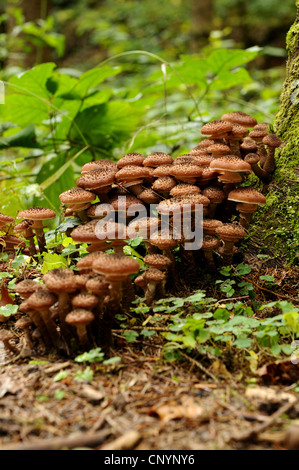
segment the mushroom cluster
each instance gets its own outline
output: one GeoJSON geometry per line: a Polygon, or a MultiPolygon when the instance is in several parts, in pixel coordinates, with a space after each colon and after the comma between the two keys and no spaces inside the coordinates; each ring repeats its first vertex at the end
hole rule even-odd
{"type": "MultiPolygon", "coordinates": [[[[196,147],[176,158],[163,152],[155,152],[146,156],[139,153],[128,153],[117,161],[97,160],[84,164],[75,187],[64,191],[59,197],[66,217],[75,217],[81,222],[67,233],[77,245],[86,244],[88,254],[79,260],[74,269],[54,269],[43,276],[42,283],[29,282],[29,292],[23,289],[23,281],[16,285],[16,294],[22,298],[19,311],[26,315],[26,348],[30,348],[33,342],[41,341],[46,348],[53,347],[69,356],[77,345],[84,350],[96,345],[109,352],[111,345],[111,332],[116,314],[129,308],[137,293],[143,293],[147,305],[151,306],[156,299],[176,290],[182,281],[188,284],[199,279],[201,270],[211,271],[218,265],[231,264],[249,226],[252,214],[267,200],[255,187],[249,187],[246,178],[253,173],[263,182],[269,182],[275,169],[275,148],[281,145],[280,139],[267,131],[267,123],[258,124],[254,118],[242,112],[225,113],[219,120],[210,121],[201,128],[202,139],[196,147]],[[141,269],[137,260],[125,255],[123,249],[131,238],[142,237],[145,268],[141,269]],[[197,230],[201,230],[201,238],[190,250],[188,245],[197,230]],[[183,215],[188,217],[190,231],[184,230],[186,223],[183,215]],[[201,220],[196,219],[197,207],[201,208],[201,220]]],[[[36,253],[35,236],[40,253],[46,250],[42,221],[56,216],[55,212],[42,208],[32,208],[17,215],[24,220],[15,226],[15,231],[24,235],[31,257],[36,253]]]]}

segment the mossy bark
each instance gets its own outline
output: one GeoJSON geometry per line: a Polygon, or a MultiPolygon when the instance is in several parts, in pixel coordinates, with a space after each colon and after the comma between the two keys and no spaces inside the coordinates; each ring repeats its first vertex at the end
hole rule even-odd
{"type": "Polygon", "coordinates": [[[296,18],[287,35],[286,44],[288,55],[286,70],[286,77],[281,96],[279,109],[274,122],[274,129],[283,142],[283,147],[276,152],[279,171],[283,171],[284,167],[289,172],[290,168],[294,168],[299,162],[298,158],[299,152],[299,0],[296,0],[297,12],[296,18]]]}

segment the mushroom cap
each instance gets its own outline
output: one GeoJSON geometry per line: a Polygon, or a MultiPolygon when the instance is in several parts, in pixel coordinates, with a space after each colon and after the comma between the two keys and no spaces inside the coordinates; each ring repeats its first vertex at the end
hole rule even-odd
{"type": "Polygon", "coordinates": [[[102,159],[104,160],[98,160],[89,162],[83,165],[81,169],[81,175],[90,171],[103,169],[106,170],[112,170],[117,171],[117,165],[114,161],[106,160],[102,159]]]}
{"type": "Polygon", "coordinates": [[[191,162],[201,167],[203,167],[210,164],[211,161],[215,159],[215,158],[213,155],[204,153],[200,155],[190,155],[192,158],[191,162]]]}
{"type": "Polygon", "coordinates": [[[251,152],[255,152],[256,151],[258,147],[257,146],[257,142],[256,144],[255,140],[248,136],[249,137],[245,137],[242,143],[241,142],[240,148],[245,151],[251,152]]]}
{"type": "Polygon", "coordinates": [[[245,156],[244,161],[248,163],[252,166],[252,165],[256,165],[259,162],[260,158],[258,154],[256,153],[249,153],[245,156]]]}
{"type": "Polygon", "coordinates": [[[152,245],[156,246],[163,251],[163,250],[167,250],[175,248],[182,240],[182,238],[180,235],[176,235],[173,231],[166,229],[158,229],[152,234],[150,239],[149,240],[152,245]]]}
{"type": "Polygon", "coordinates": [[[143,155],[137,152],[133,152],[125,155],[118,160],[117,165],[118,169],[120,169],[126,166],[131,165],[138,166],[142,166],[143,164],[143,162],[146,157],[143,155]]]}
{"type": "Polygon", "coordinates": [[[32,325],[33,323],[30,317],[26,315],[23,315],[20,319],[19,318],[15,324],[16,327],[21,329],[25,329],[32,325]]]}
{"type": "Polygon", "coordinates": [[[128,225],[128,236],[133,239],[139,236],[144,238],[147,239],[150,237],[151,233],[155,232],[161,225],[161,221],[160,218],[156,217],[143,217],[132,220],[128,225]]]}
{"type": "Polygon", "coordinates": [[[75,295],[71,300],[71,301],[73,308],[85,308],[89,310],[93,309],[94,308],[98,305],[99,301],[98,297],[96,295],[88,293],[82,293],[75,295]]]}
{"type": "Polygon", "coordinates": [[[229,140],[239,140],[245,137],[248,133],[248,129],[245,127],[239,124],[233,124],[233,127],[231,131],[229,131],[226,138],[229,140]]]}
{"type": "Polygon", "coordinates": [[[17,216],[17,219],[42,220],[46,220],[56,218],[56,213],[52,210],[48,208],[37,206],[38,207],[33,207],[19,212],[17,216]]]}
{"type": "Polygon", "coordinates": [[[144,167],[151,167],[155,168],[161,165],[170,164],[174,163],[173,162],[173,157],[163,152],[154,152],[147,156],[143,162],[144,167]]]}
{"type": "Polygon", "coordinates": [[[206,197],[213,203],[221,203],[225,198],[225,193],[221,188],[214,186],[209,186],[205,188],[204,188],[202,192],[202,195],[206,197]]]}
{"type": "Polygon", "coordinates": [[[135,196],[131,194],[127,194],[126,196],[120,196],[113,198],[110,200],[110,204],[115,211],[126,211],[131,208],[133,211],[135,207],[135,211],[141,210],[145,207],[143,203],[135,196]]]}
{"type": "Polygon", "coordinates": [[[74,277],[74,281],[76,288],[77,289],[81,290],[86,288],[86,284],[90,277],[90,275],[88,274],[83,273],[81,274],[76,274],[74,277]]]}
{"type": "Polygon", "coordinates": [[[227,199],[233,201],[242,203],[253,204],[264,204],[266,203],[266,199],[264,195],[255,189],[253,188],[247,187],[249,188],[244,187],[246,188],[241,188],[235,189],[229,192],[227,199]]]}
{"type": "Polygon", "coordinates": [[[14,226],[14,232],[17,233],[22,233],[31,230],[31,226],[33,225],[33,221],[27,220],[26,219],[22,221],[14,226]]]}
{"type": "Polygon", "coordinates": [[[167,164],[161,165],[157,167],[153,170],[153,176],[156,177],[163,177],[168,176],[170,175],[170,171],[172,167],[173,163],[171,164],[167,164]]]}
{"type": "Polygon", "coordinates": [[[264,137],[267,136],[268,132],[266,127],[261,127],[257,128],[255,127],[249,134],[248,136],[257,142],[261,142],[264,137]]]}
{"type": "Polygon", "coordinates": [[[31,279],[26,279],[17,283],[14,288],[14,291],[21,296],[25,298],[29,297],[32,294],[37,290],[42,288],[41,284],[31,279]]]}
{"type": "Polygon", "coordinates": [[[201,191],[199,187],[198,186],[186,183],[180,183],[171,189],[170,193],[170,196],[175,197],[179,196],[179,197],[187,195],[196,194],[200,194],[201,191]]]}
{"type": "Polygon", "coordinates": [[[44,274],[43,281],[47,288],[51,291],[59,293],[60,292],[75,292],[76,288],[74,281],[74,272],[66,268],[56,268],[44,274]]]}
{"type": "Polygon", "coordinates": [[[222,120],[214,120],[205,124],[201,129],[201,133],[204,135],[211,135],[215,136],[225,134],[230,131],[233,127],[233,124],[228,121],[222,120]]]}
{"type": "Polygon", "coordinates": [[[60,201],[64,204],[75,204],[87,202],[91,202],[96,199],[97,196],[91,192],[78,187],[76,187],[68,190],[60,194],[59,197],[60,201]]]}
{"type": "Polygon", "coordinates": [[[71,234],[71,238],[76,242],[87,243],[92,243],[100,240],[97,236],[96,232],[96,228],[99,221],[96,219],[88,222],[84,224],[78,226],[74,228],[71,234]]]}
{"type": "Polygon", "coordinates": [[[26,245],[25,241],[17,237],[10,235],[1,235],[0,238],[0,244],[4,244],[6,248],[6,250],[24,248],[26,245]]]}
{"type": "Polygon", "coordinates": [[[123,181],[137,180],[141,179],[142,180],[151,176],[149,169],[145,168],[141,166],[133,165],[128,165],[118,170],[118,171],[115,176],[116,181],[122,182],[123,181]]]}
{"type": "Polygon", "coordinates": [[[144,263],[148,265],[153,268],[156,268],[160,270],[164,270],[168,268],[171,263],[170,259],[167,257],[161,254],[149,254],[144,257],[144,263]]]}
{"type": "Polygon", "coordinates": [[[87,255],[83,257],[77,262],[76,267],[78,270],[80,274],[86,272],[90,271],[92,268],[92,267],[94,260],[101,256],[103,256],[103,252],[97,251],[99,252],[94,252],[87,255]]]}
{"type": "Polygon", "coordinates": [[[257,120],[253,117],[241,111],[234,111],[236,112],[231,112],[223,114],[221,118],[223,120],[227,121],[244,126],[245,127],[253,127],[257,124],[257,120]]]}
{"type": "Polygon", "coordinates": [[[99,275],[93,275],[93,276],[89,278],[86,284],[86,289],[99,296],[102,296],[108,293],[109,287],[109,283],[105,280],[103,276],[99,275]]]}
{"type": "Polygon", "coordinates": [[[113,168],[103,168],[89,171],[83,174],[76,182],[77,186],[83,189],[88,190],[93,190],[104,187],[109,186],[113,184],[115,179],[115,175],[117,171],[117,167],[113,168]]]}
{"type": "Polygon", "coordinates": [[[99,221],[96,225],[95,231],[98,242],[102,241],[123,240],[128,240],[127,226],[123,223],[111,221],[106,222],[104,221],[99,221]]]}
{"type": "Polygon", "coordinates": [[[76,308],[69,312],[66,316],[65,321],[69,324],[75,326],[86,325],[90,323],[95,319],[94,314],[90,311],[86,309],[82,308],[76,308]]]}
{"type": "Polygon", "coordinates": [[[210,164],[210,169],[219,170],[217,171],[234,172],[242,172],[251,173],[251,168],[250,164],[244,161],[243,159],[233,155],[226,155],[228,156],[223,156],[213,160],[210,164]]]}
{"type": "Polygon", "coordinates": [[[137,273],[140,268],[139,262],[120,253],[113,253],[111,254],[107,254],[100,258],[96,259],[93,263],[93,270],[97,273],[107,276],[112,279],[118,280],[124,279],[128,276],[137,273]]]}
{"type": "Polygon", "coordinates": [[[146,188],[138,196],[140,200],[147,204],[155,204],[159,202],[160,200],[160,196],[154,191],[150,188],[146,188]]]}
{"type": "Polygon", "coordinates": [[[218,143],[214,143],[216,144],[213,144],[208,147],[207,148],[207,152],[212,154],[214,156],[218,156],[225,155],[229,154],[230,150],[230,147],[227,145],[218,143]]]}
{"type": "Polygon", "coordinates": [[[146,282],[145,277],[145,273],[142,273],[142,274],[138,276],[134,279],[134,283],[138,286],[141,287],[145,287],[147,283],[146,282]]]}
{"type": "Polygon", "coordinates": [[[216,228],[224,224],[223,223],[223,222],[219,220],[215,219],[203,219],[202,224],[204,234],[211,235],[215,234],[215,232],[216,228]]]}
{"type": "Polygon", "coordinates": [[[144,274],[146,282],[162,282],[165,278],[165,274],[161,271],[159,269],[153,268],[149,268],[144,274]]]}
{"type": "Polygon", "coordinates": [[[57,299],[57,297],[54,293],[49,291],[50,290],[43,289],[39,289],[33,293],[27,300],[26,303],[28,307],[34,309],[34,310],[49,309],[52,305],[56,303],[57,299]]]}
{"type": "Polygon", "coordinates": [[[112,209],[110,204],[98,202],[91,205],[89,207],[86,212],[87,216],[93,219],[101,219],[106,216],[112,212],[112,209]]]}
{"type": "Polygon", "coordinates": [[[215,229],[215,233],[223,240],[226,241],[231,241],[236,242],[244,238],[246,234],[246,233],[245,229],[241,226],[236,224],[230,223],[225,223],[215,229]]]}
{"type": "Polygon", "coordinates": [[[14,338],[15,336],[8,330],[4,329],[0,329],[0,341],[2,341],[4,343],[14,338]]]}
{"type": "Polygon", "coordinates": [[[184,181],[186,179],[194,179],[194,180],[202,175],[202,170],[198,165],[190,163],[185,163],[187,164],[181,164],[173,165],[172,169],[171,170],[171,175],[175,177],[176,179],[184,181]]]}
{"type": "Polygon", "coordinates": [[[170,176],[164,176],[156,179],[153,184],[152,187],[153,190],[159,192],[168,192],[173,188],[175,187],[177,183],[175,179],[170,176]]]}
{"type": "Polygon", "coordinates": [[[202,248],[204,251],[211,252],[215,250],[220,245],[220,241],[216,236],[210,235],[204,235],[202,242],[202,248]]]}
{"type": "Polygon", "coordinates": [[[2,213],[0,213],[0,227],[5,225],[10,224],[14,222],[14,218],[2,213]]]}
{"type": "Polygon", "coordinates": [[[163,214],[168,214],[169,212],[178,213],[182,212],[184,210],[194,210],[196,204],[200,204],[206,207],[210,204],[210,200],[207,197],[200,194],[191,194],[180,197],[179,196],[170,198],[171,199],[166,199],[162,201],[158,204],[157,209],[158,213],[163,214]]]}
{"type": "Polygon", "coordinates": [[[270,147],[274,147],[275,148],[280,146],[282,142],[280,138],[275,134],[269,134],[264,137],[262,142],[266,145],[270,147]]]}

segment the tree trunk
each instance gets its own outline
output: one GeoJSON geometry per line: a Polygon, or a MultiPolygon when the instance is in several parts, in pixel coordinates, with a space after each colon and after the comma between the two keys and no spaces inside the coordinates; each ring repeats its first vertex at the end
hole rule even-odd
{"type": "Polygon", "coordinates": [[[191,31],[190,48],[193,53],[199,52],[201,47],[206,45],[211,32],[213,28],[213,21],[214,15],[213,0],[191,0],[190,8],[191,12],[191,31]]]}
{"type": "MultiPolygon", "coordinates": [[[[30,41],[31,42],[26,41],[23,37],[24,43],[23,47],[20,48],[20,43],[18,42],[12,45],[7,65],[10,66],[22,66],[26,68],[29,68],[39,63],[46,62],[51,60],[51,49],[40,45],[36,45],[30,41]]],[[[25,22],[34,22],[40,19],[46,19],[49,14],[51,7],[51,0],[19,0],[17,7],[22,9],[25,22]]],[[[15,25],[15,21],[14,19],[10,14],[7,27],[7,32],[11,42],[12,38],[11,34],[15,25]]],[[[11,8],[16,6],[15,2],[11,1],[7,1],[7,9],[11,8]]]]}
{"type": "Polygon", "coordinates": [[[280,106],[274,122],[274,130],[284,143],[277,153],[277,157],[278,167],[284,166],[288,163],[294,162],[294,167],[298,164],[299,142],[299,54],[299,0],[296,0],[297,11],[297,15],[294,23],[287,34],[286,45],[288,56],[286,71],[286,76],[280,100],[280,106]]]}

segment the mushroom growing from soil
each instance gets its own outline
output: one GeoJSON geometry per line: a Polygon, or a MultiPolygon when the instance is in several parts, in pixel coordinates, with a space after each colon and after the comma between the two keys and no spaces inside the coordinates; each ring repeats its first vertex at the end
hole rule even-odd
{"type": "Polygon", "coordinates": [[[84,308],[76,308],[67,314],[66,319],[66,323],[71,326],[76,328],[76,330],[81,347],[85,350],[90,349],[91,345],[91,341],[90,341],[87,329],[88,325],[92,323],[94,319],[94,315],[91,311],[84,308]]]}
{"type": "Polygon", "coordinates": [[[35,231],[39,248],[40,253],[47,251],[45,247],[46,247],[46,242],[45,238],[43,221],[50,220],[56,218],[56,214],[53,210],[39,206],[28,209],[19,212],[17,216],[18,219],[24,219],[32,221],[33,223],[30,227],[35,231]]]}
{"type": "Polygon", "coordinates": [[[31,352],[33,345],[31,335],[31,329],[30,329],[33,324],[33,322],[29,316],[25,315],[23,315],[20,319],[19,318],[15,324],[15,327],[20,329],[24,331],[25,346],[22,352],[22,355],[29,355],[31,352]]]}
{"type": "Polygon", "coordinates": [[[9,331],[4,329],[0,329],[0,341],[3,342],[5,349],[15,354],[19,353],[19,351],[17,347],[15,346],[10,342],[11,340],[17,338],[9,331]]]}
{"type": "Polygon", "coordinates": [[[234,252],[234,248],[235,244],[244,238],[246,234],[245,229],[241,225],[230,223],[226,223],[216,228],[215,232],[221,239],[224,244],[223,248],[220,250],[222,257],[224,265],[228,265],[232,263],[232,260],[234,252]]]}
{"type": "Polygon", "coordinates": [[[154,268],[149,268],[144,274],[145,279],[146,283],[145,300],[147,306],[151,306],[156,297],[157,285],[162,283],[165,279],[165,273],[164,273],[158,269],[154,268]]]}
{"type": "Polygon", "coordinates": [[[219,247],[220,241],[216,236],[210,235],[205,235],[203,238],[202,245],[202,249],[209,268],[215,269],[215,265],[213,256],[213,252],[219,247]]]}
{"type": "Polygon", "coordinates": [[[247,187],[245,188],[239,188],[231,191],[228,195],[227,199],[238,203],[237,208],[240,213],[240,225],[247,229],[249,226],[251,215],[253,213],[257,210],[259,204],[265,205],[266,201],[265,196],[254,188],[247,187]]]}
{"type": "Polygon", "coordinates": [[[16,233],[23,233],[24,238],[29,242],[29,256],[34,257],[36,254],[36,248],[34,238],[34,233],[32,229],[33,221],[25,220],[24,220],[16,225],[15,224],[14,231],[16,233]]]}

